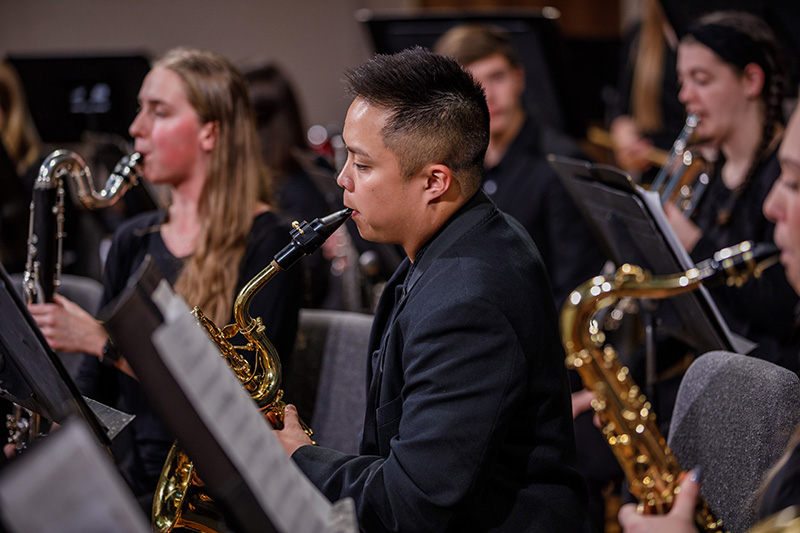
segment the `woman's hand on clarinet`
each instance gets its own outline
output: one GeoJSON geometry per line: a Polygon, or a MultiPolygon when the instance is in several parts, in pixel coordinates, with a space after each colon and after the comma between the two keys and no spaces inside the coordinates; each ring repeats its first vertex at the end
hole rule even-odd
{"type": "Polygon", "coordinates": [[[61,295],[55,295],[53,303],[37,304],[29,304],[29,310],[51,348],[57,351],[72,353],[84,352],[100,357],[108,336],[100,323],[93,317],[79,306],[61,295]]]}
{"type": "Polygon", "coordinates": [[[627,504],[622,506],[618,514],[619,525],[624,533],[698,533],[694,520],[695,510],[700,490],[699,474],[698,470],[692,470],[689,475],[685,475],[680,485],[680,490],[676,497],[672,508],[667,515],[645,515],[637,513],[637,504],[627,504]]]}

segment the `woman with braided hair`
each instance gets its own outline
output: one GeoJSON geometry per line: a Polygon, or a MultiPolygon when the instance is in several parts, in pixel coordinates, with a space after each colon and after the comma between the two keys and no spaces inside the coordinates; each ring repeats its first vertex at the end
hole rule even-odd
{"type": "MultiPolygon", "coordinates": [[[[761,207],[772,185],[780,174],[777,153],[784,129],[783,104],[786,87],[786,78],[777,41],[770,27],[759,18],[749,13],[728,11],[707,14],[688,30],[679,43],[677,65],[680,88],[679,97],[689,113],[699,114],[700,121],[694,132],[698,141],[712,147],[715,152],[710,170],[711,183],[690,220],[674,204],[665,205],[665,211],[680,240],[695,261],[705,259],[721,248],[746,240],[772,243],[774,226],[762,213],[761,207]]],[[[760,344],[753,354],[798,372],[797,346],[792,346],[793,314],[798,298],[787,282],[783,267],[777,266],[766,271],[763,277],[741,288],[722,287],[712,290],[712,295],[732,331],[760,344]]]]}

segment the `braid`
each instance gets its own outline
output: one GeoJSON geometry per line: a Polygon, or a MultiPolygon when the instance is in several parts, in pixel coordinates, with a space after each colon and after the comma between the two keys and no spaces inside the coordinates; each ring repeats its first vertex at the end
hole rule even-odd
{"type": "Polygon", "coordinates": [[[777,125],[784,124],[783,109],[783,102],[785,94],[785,76],[780,54],[777,46],[773,39],[759,39],[759,43],[763,46],[769,70],[766,77],[768,84],[762,92],[765,106],[765,120],[762,132],[762,138],[749,169],[742,184],[736,191],[739,196],[744,193],[761,163],[768,157],[777,125]]]}
{"type": "Polygon", "coordinates": [[[760,141],[750,166],[742,182],[733,192],[730,205],[719,213],[718,222],[720,226],[727,225],[732,211],[741,196],[745,193],[762,163],[769,157],[777,127],[784,124],[783,105],[787,84],[785,70],[779,45],[771,29],[764,21],[749,13],[730,11],[723,11],[709,14],[701,18],[697,25],[690,29],[688,37],[708,46],[723,60],[742,74],[747,63],[757,63],[764,72],[764,86],[761,92],[761,96],[764,106],[764,122],[760,141]]]}

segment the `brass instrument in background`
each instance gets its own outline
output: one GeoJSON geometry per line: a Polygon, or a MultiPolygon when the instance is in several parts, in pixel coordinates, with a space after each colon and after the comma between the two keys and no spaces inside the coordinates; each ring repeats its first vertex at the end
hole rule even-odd
{"type": "MultiPolygon", "coordinates": [[[[285,404],[282,398],[280,358],[271,342],[264,333],[265,328],[261,318],[252,318],[249,314],[250,302],[263,286],[280,271],[288,268],[305,255],[309,255],[321,247],[325,240],[349,218],[352,209],[344,209],[319,219],[302,223],[294,222],[291,234],[292,242],[277,254],[269,265],[243,287],[236,298],[233,309],[235,322],[220,329],[196,307],[192,311],[199,324],[216,344],[236,375],[271,425],[277,429],[282,429],[285,404]],[[235,346],[228,341],[240,332],[248,342],[243,346],[235,346]],[[253,352],[255,360],[252,368],[241,352],[253,352]]],[[[221,515],[211,497],[206,494],[194,471],[193,463],[175,442],[163,467],[153,502],[152,521],[154,531],[165,533],[179,527],[206,533],[225,531],[221,515]]],[[[310,437],[313,431],[303,424],[304,429],[310,437]]]]}
{"type": "MultiPolygon", "coordinates": [[[[616,145],[611,135],[608,131],[595,126],[589,126],[587,129],[587,141],[600,147],[610,150],[614,150],[616,145]]],[[[669,156],[669,152],[656,147],[652,147],[647,154],[647,162],[656,167],[660,168],[664,166],[669,156]]]]}
{"type": "MultiPolygon", "coordinates": [[[[610,279],[598,276],[584,283],[571,293],[560,314],[560,331],[567,356],[565,365],[578,371],[586,387],[596,393],[592,405],[602,424],[601,430],[626,475],[630,491],[639,501],[639,512],[662,514],[670,509],[679,486],[679,478],[683,471],[658,428],[649,402],[630,376],[628,368],[621,364],[613,347],[605,344],[605,336],[595,318],[598,312],[624,298],[664,299],[697,289],[701,283],[723,279],[729,285],[741,286],[749,277],[759,277],[763,270],[777,261],[777,248],[770,244],[756,244],[747,241],[716,252],[713,257],[684,272],[663,276],[654,276],[635,265],[623,264],[610,279]]],[[[694,519],[702,531],[723,531],[721,521],[715,518],[705,501],[699,501],[694,519]]]]}
{"type": "Polygon", "coordinates": [[[670,150],[666,161],[649,188],[659,193],[662,205],[669,203],[675,204],[687,217],[691,216],[705,191],[710,181],[705,162],[688,148],[693,133],[700,120],[699,114],[690,114],[687,118],[684,127],[670,150]]]}
{"type": "MultiPolygon", "coordinates": [[[[692,215],[710,182],[706,162],[700,156],[688,149],[693,132],[700,120],[698,114],[689,114],[682,130],[669,151],[653,147],[647,155],[648,163],[661,168],[648,188],[659,193],[662,205],[673,202],[688,218],[692,215]]],[[[615,144],[609,132],[596,127],[589,127],[587,131],[587,141],[604,148],[613,149],[615,144]]]]}
{"type": "MultiPolygon", "coordinates": [[[[47,156],[40,167],[32,194],[25,272],[23,276],[23,291],[27,303],[45,303],[52,302],[60,284],[62,263],[62,248],[64,235],[64,202],[65,196],[64,179],[71,178],[76,188],[78,197],[84,206],[92,210],[113,205],[137,182],[141,175],[141,156],[137,153],[123,157],[117,164],[102,190],[98,192],[94,188],[89,168],[79,155],[69,150],[56,150],[47,156]]],[[[44,435],[45,425],[40,416],[16,404],[8,416],[6,424],[9,431],[9,440],[19,452],[44,435]]]]}

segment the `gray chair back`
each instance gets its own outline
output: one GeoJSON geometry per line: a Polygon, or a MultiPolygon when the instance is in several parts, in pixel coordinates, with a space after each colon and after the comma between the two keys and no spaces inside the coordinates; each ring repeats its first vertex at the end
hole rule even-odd
{"type": "Polygon", "coordinates": [[[733,533],[745,531],[756,522],[758,491],[765,476],[782,455],[793,432],[800,421],[800,380],[795,373],[766,361],[747,356],[721,351],[707,353],[696,359],[688,369],[680,385],[670,426],[668,442],[684,470],[701,467],[703,480],[702,493],[717,517],[722,519],[726,531],[733,533]]]}
{"type": "Polygon", "coordinates": [[[368,343],[372,322],[372,315],[348,311],[312,309],[301,309],[297,340],[291,358],[290,370],[285,377],[286,401],[297,405],[299,413],[314,430],[314,438],[318,444],[347,453],[357,453],[361,433],[366,402],[366,372],[368,361],[368,343]]]}

